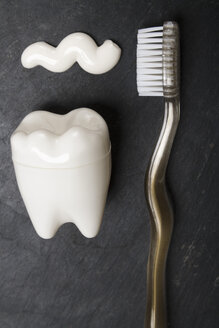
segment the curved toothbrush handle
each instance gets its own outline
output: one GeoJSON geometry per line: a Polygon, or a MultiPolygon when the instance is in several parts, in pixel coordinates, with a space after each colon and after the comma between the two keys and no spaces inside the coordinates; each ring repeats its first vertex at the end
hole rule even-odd
{"type": "Polygon", "coordinates": [[[151,240],[150,251],[148,260],[147,275],[147,301],[145,327],[148,328],[166,328],[167,326],[166,304],[165,287],[165,274],[166,260],[172,232],[173,224],[173,213],[170,201],[167,192],[165,182],[165,175],[169,157],[179,120],[180,112],[179,97],[172,99],[165,98],[165,114],[162,129],[146,175],[145,191],[151,217],[151,240]]]}

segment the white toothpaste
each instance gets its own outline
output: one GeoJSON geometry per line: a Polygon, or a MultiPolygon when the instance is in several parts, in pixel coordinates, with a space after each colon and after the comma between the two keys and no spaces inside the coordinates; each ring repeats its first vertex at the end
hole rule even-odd
{"type": "Polygon", "coordinates": [[[32,68],[39,65],[53,72],[63,72],[67,70],[76,62],[86,71],[93,74],[102,74],[112,69],[119,61],[121,53],[119,46],[110,40],[106,40],[102,45],[98,47],[93,39],[87,34],[78,32],[71,34],[64,38],[58,46],[54,47],[44,42],[36,42],[27,47],[24,51],[21,58],[22,65],[26,68],[32,68]]]}
{"type": "Polygon", "coordinates": [[[101,116],[91,109],[81,108],[72,111],[65,115],[58,115],[43,111],[35,111],[26,116],[11,136],[12,156],[17,180],[19,188],[28,212],[36,231],[43,238],[52,238],[60,226],[68,221],[75,224],[83,235],[90,238],[96,236],[101,224],[109,185],[111,170],[111,147],[107,125],[101,116]]]}

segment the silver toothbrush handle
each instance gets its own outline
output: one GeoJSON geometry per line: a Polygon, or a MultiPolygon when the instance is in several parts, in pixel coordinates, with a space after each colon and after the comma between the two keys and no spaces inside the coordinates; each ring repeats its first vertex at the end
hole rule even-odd
{"type": "Polygon", "coordinates": [[[162,129],[146,175],[145,192],[151,217],[151,240],[150,251],[148,259],[147,274],[147,300],[146,313],[145,328],[167,328],[167,320],[165,284],[165,274],[166,260],[173,227],[173,213],[170,201],[168,197],[165,181],[166,168],[168,163],[170,153],[180,117],[180,110],[179,97],[173,98],[165,98],[165,114],[162,129]]]}

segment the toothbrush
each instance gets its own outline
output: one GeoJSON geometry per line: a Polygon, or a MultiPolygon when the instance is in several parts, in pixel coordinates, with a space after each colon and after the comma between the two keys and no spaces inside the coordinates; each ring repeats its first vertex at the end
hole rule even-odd
{"type": "Polygon", "coordinates": [[[163,124],[159,138],[153,154],[146,174],[145,187],[145,192],[151,218],[151,238],[147,269],[147,298],[145,328],[167,328],[167,318],[165,288],[165,274],[166,260],[173,227],[173,213],[170,201],[168,197],[165,181],[165,175],[169,157],[179,120],[180,114],[179,89],[179,28],[176,22],[169,21],[164,23],[161,27],[148,28],[138,30],[137,59],[137,89],[140,96],[160,96],[164,97],[165,107],[165,112],[163,124]]]}

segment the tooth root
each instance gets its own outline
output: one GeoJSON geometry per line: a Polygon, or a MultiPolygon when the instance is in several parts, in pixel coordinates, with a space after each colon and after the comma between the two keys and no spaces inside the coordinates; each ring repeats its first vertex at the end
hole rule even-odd
{"type": "Polygon", "coordinates": [[[102,204],[97,209],[97,204],[95,204],[95,210],[93,209],[94,205],[90,206],[86,206],[87,210],[75,219],[75,224],[83,235],[88,238],[92,238],[96,236],[99,232],[102,220],[105,203],[105,198],[103,201],[102,199],[102,204]]]}
{"type": "Polygon", "coordinates": [[[35,230],[40,237],[44,239],[49,239],[53,237],[54,237],[60,226],[60,224],[56,218],[57,217],[50,214],[43,213],[43,214],[39,212],[39,214],[36,212],[31,213],[29,210],[28,213],[31,219],[35,230]]]}
{"type": "Polygon", "coordinates": [[[83,235],[88,238],[92,238],[96,236],[98,233],[101,225],[105,204],[106,200],[106,196],[107,190],[102,190],[102,194],[98,194],[96,190],[92,190],[90,194],[90,195],[83,196],[83,199],[86,200],[86,205],[82,206],[78,206],[77,216],[76,214],[74,222],[75,224],[83,235]]]}
{"type": "Polygon", "coordinates": [[[111,166],[111,158],[112,157],[108,156],[100,161],[91,165],[80,168],[74,172],[74,187],[75,189],[68,193],[69,196],[74,193],[74,202],[73,198],[69,199],[64,210],[65,214],[63,217],[68,217],[70,222],[73,222],[78,228],[83,235],[88,238],[93,238],[98,234],[101,224],[106,201],[106,200],[110,178],[111,166]]]}
{"type": "Polygon", "coordinates": [[[45,170],[25,166],[15,163],[14,165],[19,189],[25,204],[28,213],[31,219],[33,225],[35,229],[39,236],[45,239],[49,239],[53,237],[59,228],[60,224],[57,218],[57,214],[58,214],[55,210],[57,205],[55,202],[55,198],[51,191],[51,187],[54,188],[54,184],[50,184],[51,182],[49,176],[45,177],[45,170]]]}

